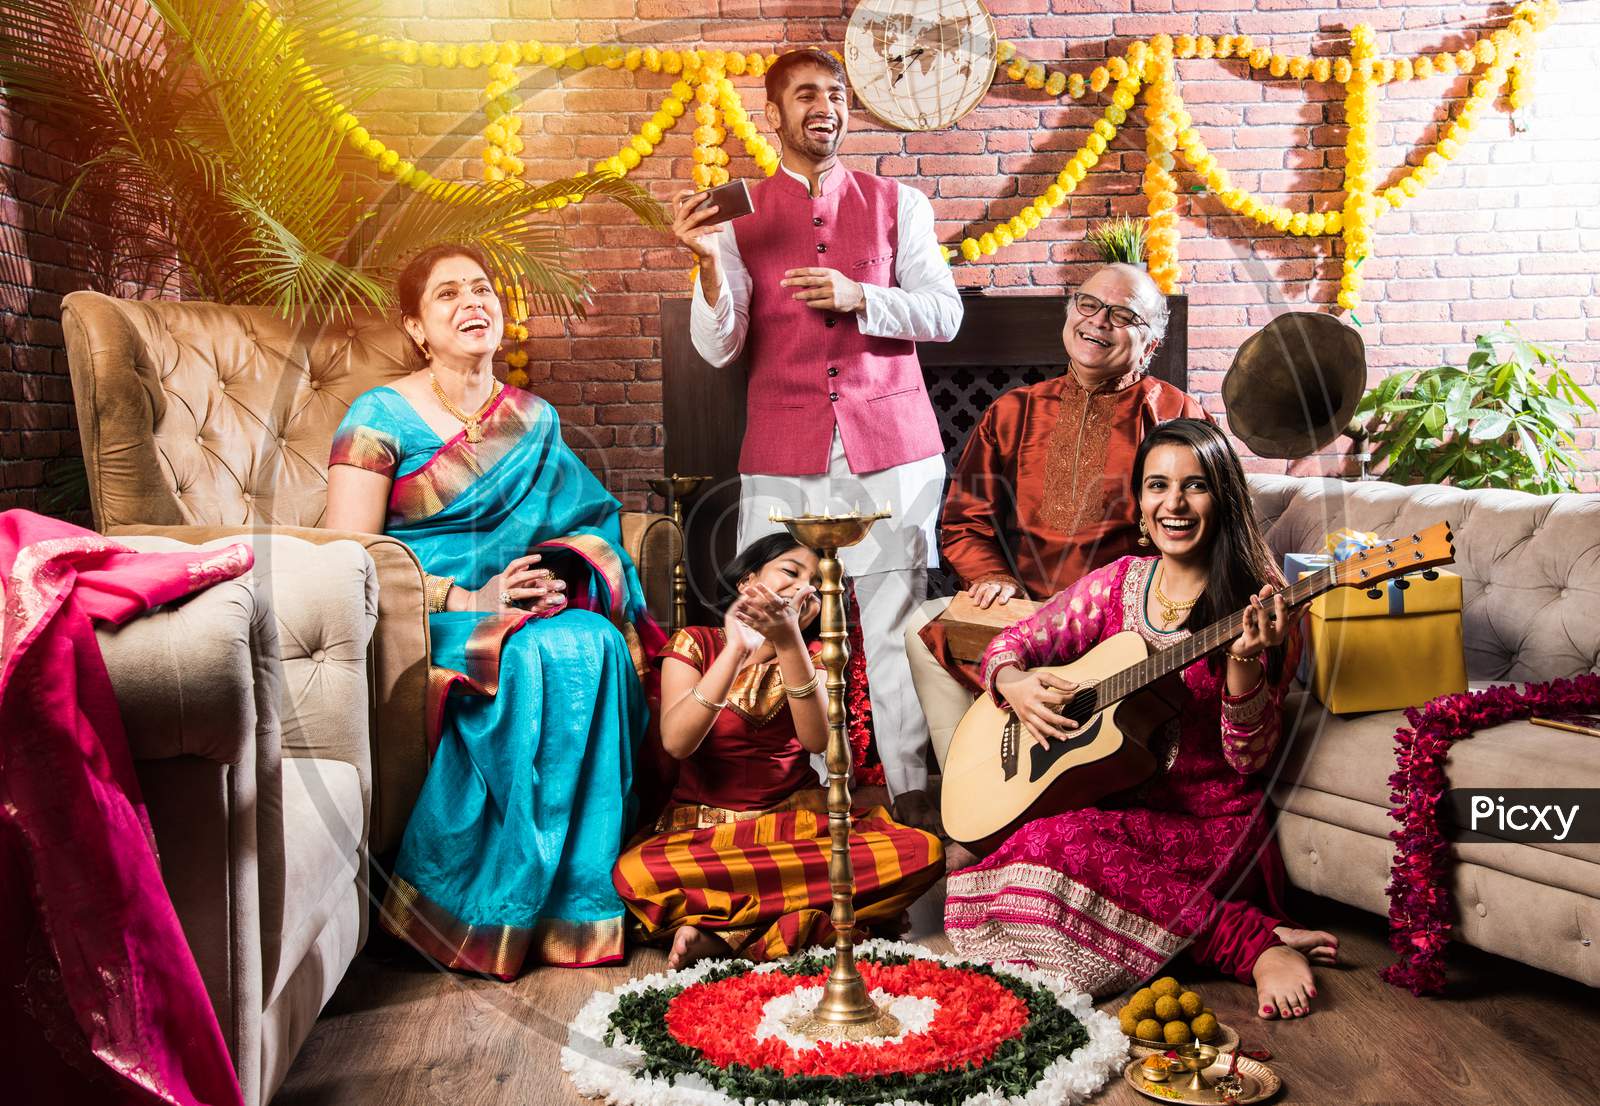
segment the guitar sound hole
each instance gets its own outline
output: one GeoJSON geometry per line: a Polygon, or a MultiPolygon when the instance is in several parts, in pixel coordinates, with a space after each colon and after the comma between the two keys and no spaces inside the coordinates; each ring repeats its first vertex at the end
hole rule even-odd
{"type": "Polygon", "coordinates": [[[1066,708],[1064,713],[1081,726],[1089,720],[1095,713],[1096,701],[1096,695],[1093,688],[1085,688],[1077,691],[1072,701],[1066,708]]]}

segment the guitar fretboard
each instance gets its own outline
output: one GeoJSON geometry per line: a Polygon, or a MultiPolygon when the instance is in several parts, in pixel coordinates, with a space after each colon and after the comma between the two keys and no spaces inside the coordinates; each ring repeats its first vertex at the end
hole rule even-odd
{"type": "MultiPolygon", "coordinates": [[[[1237,639],[1242,634],[1244,611],[1240,610],[1210,625],[1174,646],[1164,649],[1096,684],[1095,713],[1105,708],[1169,674],[1180,670],[1237,639]]],[[[1339,586],[1334,565],[1306,575],[1279,591],[1290,606],[1297,606],[1339,586]]]]}

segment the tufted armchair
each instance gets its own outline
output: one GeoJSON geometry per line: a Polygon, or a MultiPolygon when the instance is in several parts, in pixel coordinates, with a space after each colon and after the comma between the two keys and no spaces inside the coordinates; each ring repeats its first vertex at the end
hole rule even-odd
{"type": "MultiPolygon", "coordinates": [[[[1497,682],[1543,681],[1600,670],[1600,495],[1552,495],[1251,475],[1251,493],[1274,554],[1320,549],[1325,533],[1346,526],[1383,535],[1410,533],[1439,520],[1451,521],[1463,591],[1463,634],[1469,679],[1474,688],[1497,682]]],[[[1294,739],[1273,789],[1281,846],[1290,877],[1299,887],[1383,914],[1392,856],[1389,775],[1395,770],[1394,735],[1407,722],[1400,711],[1337,718],[1302,693],[1289,700],[1294,739]]],[[[1454,891],[1460,914],[1454,936],[1475,946],[1596,986],[1600,981],[1600,844],[1543,844],[1455,843],[1454,891]]],[[[1600,787],[1600,739],[1523,723],[1494,727],[1453,748],[1446,769],[1452,788],[1600,787]]]]}
{"type": "MultiPolygon", "coordinates": [[[[399,329],[375,312],[337,323],[287,321],[265,309],[224,306],[201,302],[125,301],[84,290],[63,300],[63,325],[95,524],[104,534],[157,534],[192,543],[245,533],[289,534],[318,544],[347,538],[361,543],[375,562],[380,585],[378,622],[368,659],[373,776],[371,847],[378,852],[397,845],[426,771],[424,700],[428,671],[427,623],[420,566],[408,548],[392,538],[319,529],[326,498],[326,468],[334,429],[358,394],[410,372],[399,329]]],[[[671,569],[681,555],[681,534],[664,515],[623,514],[624,542],[639,569],[648,603],[659,619],[671,612],[671,569]]]]}

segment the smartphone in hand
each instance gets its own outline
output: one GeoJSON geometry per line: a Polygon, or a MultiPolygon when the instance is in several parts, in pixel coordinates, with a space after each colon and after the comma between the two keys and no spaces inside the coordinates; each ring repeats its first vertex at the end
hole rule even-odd
{"type": "Polygon", "coordinates": [[[742,179],[735,179],[726,184],[689,196],[689,202],[697,209],[708,204],[718,207],[716,214],[703,225],[716,225],[753,212],[752,202],[746,182],[742,179]]]}

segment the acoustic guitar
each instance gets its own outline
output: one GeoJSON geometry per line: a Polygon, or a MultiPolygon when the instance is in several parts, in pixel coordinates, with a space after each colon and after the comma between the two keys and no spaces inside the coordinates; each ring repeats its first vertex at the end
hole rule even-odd
{"type": "MultiPolygon", "coordinates": [[[[1041,745],[1013,712],[981,694],[954,733],[944,764],[941,807],[945,830],[957,841],[982,850],[997,844],[1023,821],[1093,804],[1104,796],[1136,785],[1154,772],[1157,760],[1148,743],[1158,728],[1177,715],[1184,698],[1179,675],[1184,668],[1233,642],[1242,634],[1243,610],[1215,622],[1173,646],[1153,653],[1138,632],[1126,631],[1110,637],[1070,664],[1042,669],[1078,686],[1060,712],[1079,724],[1068,738],[1041,745]]],[[[1395,539],[1304,577],[1279,591],[1295,608],[1339,586],[1370,588],[1393,577],[1454,562],[1450,525],[1443,521],[1407,538],[1395,539]]]]}

